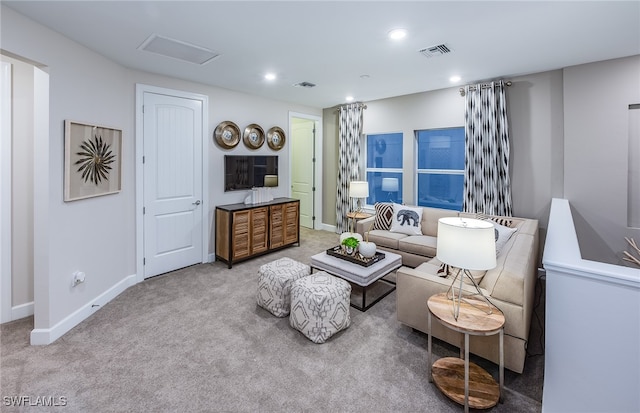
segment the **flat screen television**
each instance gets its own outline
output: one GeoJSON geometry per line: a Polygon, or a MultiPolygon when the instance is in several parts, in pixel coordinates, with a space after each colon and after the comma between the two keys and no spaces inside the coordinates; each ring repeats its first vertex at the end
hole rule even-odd
{"type": "Polygon", "coordinates": [[[254,187],[278,186],[278,156],[272,155],[225,155],[224,172],[224,179],[225,191],[244,190],[250,189],[254,187]]]}

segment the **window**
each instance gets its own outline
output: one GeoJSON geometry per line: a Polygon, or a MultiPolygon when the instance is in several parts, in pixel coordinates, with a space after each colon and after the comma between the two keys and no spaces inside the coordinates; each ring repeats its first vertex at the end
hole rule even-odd
{"type": "Polygon", "coordinates": [[[464,127],[416,131],[417,149],[417,205],[462,211],[465,158],[465,134],[464,127]]]}
{"type": "Polygon", "coordinates": [[[366,202],[367,205],[373,205],[377,202],[391,202],[402,203],[403,149],[403,133],[392,133],[390,134],[384,134],[368,135],[365,137],[366,149],[366,179],[369,183],[369,196],[366,202]]]}

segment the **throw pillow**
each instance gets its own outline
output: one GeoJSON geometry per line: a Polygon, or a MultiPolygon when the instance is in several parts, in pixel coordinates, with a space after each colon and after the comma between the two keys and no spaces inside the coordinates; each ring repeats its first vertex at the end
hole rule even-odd
{"type": "Polygon", "coordinates": [[[476,213],[476,219],[485,220],[489,220],[497,223],[504,226],[508,227],[512,227],[513,222],[510,218],[506,217],[492,216],[487,216],[486,214],[480,213],[476,213]]]}
{"type": "Polygon", "coordinates": [[[421,228],[421,224],[423,209],[422,207],[411,207],[393,203],[393,216],[390,231],[410,235],[422,235],[421,228]]]}
{"type": "Polygon", "coordinates": [[[476,213],[476,219],[491,221],[493,224],[495,229],[496,257],[499,256],[503,248],[509,240],[513,233],[517,231],[517,228],[510,228],[513,222],[509,217],[488,216],[482,213],[476,213]]]}
{"type": "Polygon", "coordinates": [[[390,230],[393,216],[393,203],[381,203],[379,202],[374,204],[375,212],[375,217],[373,227],[372,229],[377,230],[390,230]]]}
{"type": "Polygon", "coordinates": [[[495,230],[496,254],[497,257],[501,254],[502,250],[511,237],[517,230],[517,228],[509,228],[503,225],[499,224],[495,222],[493,223],[495,230]]]}

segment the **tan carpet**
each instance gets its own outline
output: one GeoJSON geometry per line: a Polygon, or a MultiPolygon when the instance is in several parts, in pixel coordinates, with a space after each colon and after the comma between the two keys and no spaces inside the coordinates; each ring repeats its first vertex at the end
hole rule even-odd
{"type": "MultiPolygon", "coordinates": [[[[286,255],[308,264],[311,255],[337,244],[337,234],[302,229],[302,244],[238,264],[230,270],[222,263],[197,265],[145,281],[130,288],[50,346],[30,346],[28,342],[33,320],[29,318],[1,325],[0,375],[2,412],[25,411],[90,412],[280,412],[284,411],[461,412],[461,407],[444,396],[426,378],[426,336],[398,323],[395,317],[395,291],[364,313],[351,308],[352,326],[323,344],[314,344],[289,326],[289,318],[277,318],[255,305],[257,269],[262,264],[286,255]],[[32,403],[40,397],[66,398],[66,407],[10,407],[7,402],[14,397],[27,396],[32,403]]],[[[543,356],[530,357],[522,375],[506,371],[506,394],[504,403],[493,408],[492,412],[541,412],[541,401],[543,356]]],[[[451,356],[457,354],[456,348],[434,341],[435,356],[451,356]]],[[[496,375],[497,369],[492,363],[474,360],[496,375]]]]}

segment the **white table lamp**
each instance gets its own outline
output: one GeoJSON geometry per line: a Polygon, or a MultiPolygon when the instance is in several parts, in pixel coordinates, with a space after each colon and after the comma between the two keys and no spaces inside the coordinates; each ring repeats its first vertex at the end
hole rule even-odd
{"type": "Polygon", "coordinates": [[[369,186],[367,181],[351,181],[349,185],[349,196],[352,198],[357,198],[357,203],[358,207],[356,212],[360,212],[362,208],[361,199],[369,197],[369,186]]]}
{"type": "Polygon", "coordinates": [[[479,287],[469,272],[471,270],[488,270],[496,267],[495,231],[494,225],[489,222],[477,219],[454,217],[448,217],[438,219],[437,246],[436,258],[441,262],[460,269],[455,276],[451,286],[454,310],[454,317],[457,321],[459,312],[460,302],[462,298],[462,288],[463,278],[467,276],[480,294],[489,305],[489,315],[491,311],[491,303],[481,292],[479,287]],[[454,289],[457,278],[460,278],[459,290],[457,299],[454,289]]]}

